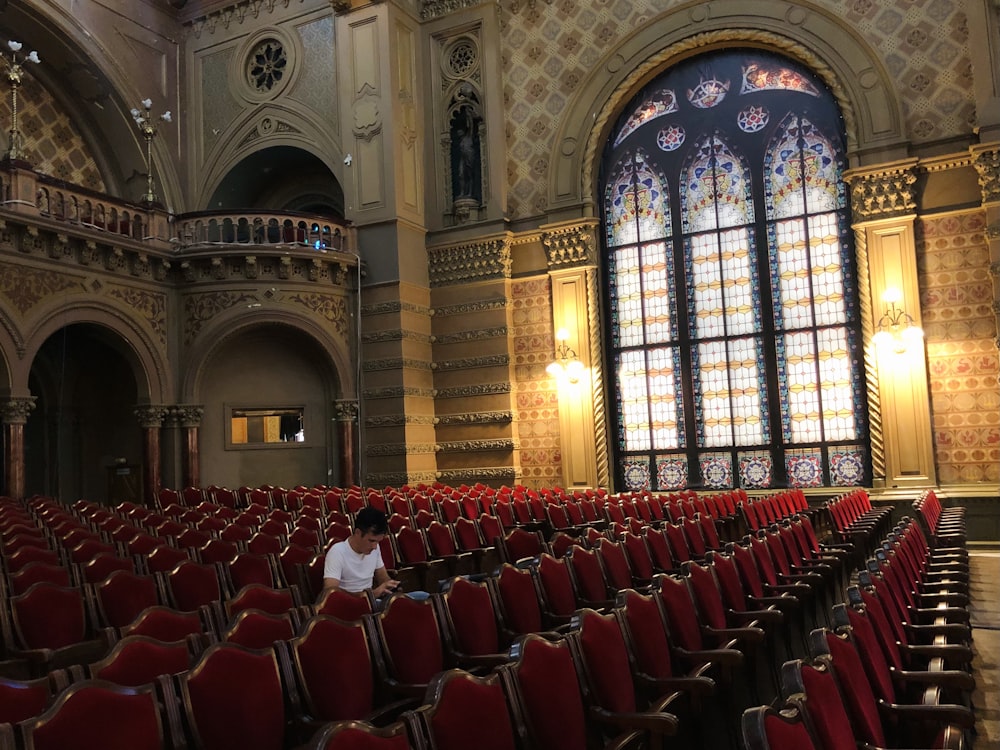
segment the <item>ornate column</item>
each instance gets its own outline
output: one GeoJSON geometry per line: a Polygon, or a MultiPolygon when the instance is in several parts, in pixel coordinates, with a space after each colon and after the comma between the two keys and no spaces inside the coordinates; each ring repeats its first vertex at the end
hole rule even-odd
{"type": "Polygon", "coordinates": [[[1000,142],[971,147],[973,163],[978,173],[986,222],[986,238],[990,255],[990,269],[993,291],[993,308],[998,336],[995,342],[1000,349],[1000,142]]]}
{"type": "Polygon", "coordinates": [[[200,464],[199,429],[204,410],[203,405],[194,405],[187,404],[175,406],[171,411],[173,416],[183,430],[182,462],[183,470],[183,486],[200,487],[200,464]]]}
{"type": "Polygon", "coordinates": [[[6,482],[5,494],[14,498],[24,498],[25,487],[24,426],[31,411],[34,407],[36,398],[28,395],[28,397],[10,397],[6,403],[0,405],[4,427],[4,466],[6,482]]]}
{"type": "Polygon", "coordinates": [[[143,502],[148,503],[155,502],[161,487],[160,433],[164,417],[170,412],[168,407],[157,405],[142,405],[135,408],[134,412],[143,430],[143,482],[142,486],[143,502]]]}
{"type": "Polygon", "coordinates": [[[876,347],[873,340],[876,324],[886,307],[883,296],[887,290],[896,290],[900,295],[898,306],[912,316],[915,325],[921,325],[914,224],[916,216],[915,188],[917,159],[910,159],[867,169],[851,170],[844,175],[850,186],[855,235],[870,423],[870,443],[874,487],[907,488],[933,486],[936,482],[926,356],[924,345],[911,345],[901,352],[889,347],[876,347]]]}
{"type": "Polygon", "coordinates": [[[347,486],[359,483],[356,461],[356,457],[364,448],[359,446],[359,453],[355,453],[356,440],[354,427],[359,415],[358,401],[353,399],[341,399],[334,402],[335,419],[337,423],[338,435],[340,447],[340,462],[339,469],[341,486],[347,486]]]}
{"type": "Polygon", "coordinates": [[[589,220],[542,226],[542,241],[546,249],[552,293],[553,333],[565,332],[564,344],[576,355],[583,367],[583,376],[576,380],[560,376],[558,384],[560,439],[563,481],[565,488],[610,486],[609,451],[606,424],[605,390],[597,276],[597,220],[589,220]]]}

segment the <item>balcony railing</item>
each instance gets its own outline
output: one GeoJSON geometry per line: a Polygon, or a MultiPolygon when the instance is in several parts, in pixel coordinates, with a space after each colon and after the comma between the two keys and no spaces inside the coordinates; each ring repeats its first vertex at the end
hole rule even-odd
{"type": "Polygon", "coordinates": [[[268,248],[328,251],[353,253],[348,226],[322,217],[293,212],[239,210],[200,212],[173,215],[160,208],[120,200],[70,185],[16,165],[0,173],[0,209],[74,225],[85,230],[108,233],[149,245],[155,249],[178,254],[224,249],[256,248],[259,252],[268,248]]]}

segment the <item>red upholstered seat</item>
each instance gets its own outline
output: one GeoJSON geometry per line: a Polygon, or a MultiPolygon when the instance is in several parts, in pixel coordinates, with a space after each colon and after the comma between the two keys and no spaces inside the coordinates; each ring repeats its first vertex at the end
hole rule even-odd
{"type": "Polygon", "coordinates": [[[329,589],[323,593],[313,609],[314,614],[334,616],[345,622],[353,622],[361,620],[364,616],[371,613],[375,608],[370,589],[360,596],[340,589],[329,589]]]}
{"type": "Polygon", "coordinates": [[[154,682],[158,676],[177,674],[190,668],[200,650],[200,639],[182,639],[168,642],[141,635],[131,635],[117,642],[106,657],[87,666],[87,673],[90,678],[106,680],[115,684],[134,687],[154,682]]]}
{"type": "Polygon", "coordinates": [[[132,622],[145,609],[165,603],[158,577],[151,575],[140,575],[124,570],[114,572],[101,582],[91,586],[99,620],[104,627],[122,628],[132,622]]]}
{"type": "Polygon", "coordinates": [[[744,747],[748,750],[784,750],[789,747],[798,750],[821,750],[822,746],[818,744],[803,720],[802,712],[796,704],[790,704],[779,710],[768,706],[762,706],[747,710],[742,717],[742,728],[744,747]]]}
{"type": "Polygon", "coordinates": [[[366,621],[371,627],[371,638],[378,646],[376,654],[380,678],[387,689],[398,695],[422,697],[433,676],[446,668],[444,656],[443,636],[435,605],[430,599],[416,600],[402,594],[396,594],[389,599],[383,610],[372,615],[366,621]]]}
{"type": "Polygon", "coordinates": [[[304,747],[304,750],[409,750],[412,746],[409,741],[406,724],[399,721],[381,729],[360,721],[345,721],[326,724],[304,747]]]}
{"type": "Polygon", "coordinates": [[[438,750],[464,750],[472,745],[479,750],[515,750],[515,734],[510,710],[498,675],[478,677],[457,668],[439,674],[428,688],[428,704],[416,711],[416,721],[429,744],[438,750]]]}
{"type": "Polygon", "coordinates": [[[452,657],[458,665],[463,667],[496,665],[507,661],[507,639],[502,631],[500,618],[494,604],[495,597],[490,589],[490,581],[475,582],[462,577],[456,577],[448,581],[441,595],[436,595],[434,601],[440,604],[438,617],[444,626],[445,642],[452,657]]]}
{"type": "Polygon", "coordinates": [[[299,624],[298,616],[292,611],[275,614],[251,608],[241,611],[233,617],[228,626],[223,629],[221,635],[222,640],[244,646],[251,649],[270,649],[276,641],[284,641],[293,637],[299,624]]]}

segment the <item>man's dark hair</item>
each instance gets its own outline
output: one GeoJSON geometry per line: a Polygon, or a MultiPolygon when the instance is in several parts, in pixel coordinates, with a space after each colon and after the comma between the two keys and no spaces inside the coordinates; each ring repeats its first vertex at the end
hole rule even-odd
{"type": "Polygon", "coordinates": [[[355,518],[354,525],[355,530],[359,531],[363,535],[370,533],[374,535],[383,535],[387,533],[388,529],[386,515],[381,511],[372,507],[363,507],[358,512],[355,518]]]}

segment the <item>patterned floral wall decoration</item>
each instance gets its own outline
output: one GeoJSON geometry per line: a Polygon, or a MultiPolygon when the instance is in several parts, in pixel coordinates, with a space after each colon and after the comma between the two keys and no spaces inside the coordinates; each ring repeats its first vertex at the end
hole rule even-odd
{"type": "Polygon", "coordinates": [[[984,235],[986,219],[980,210],[918,221],[918,257],[921,293],[921,309],[927,349],[932,405],[933,430],[938,468],[938,481],[942,484],[985,482],[994,484],[1000,481],[1000,393],[996,387],[1000,368],[996,343],[997,335],[989,270],[989,252],[984,235]]]}
{"type": "Polygon", "coordinates": [[[513,311],[512,339],[513,338],[517,427],[521,448],[522,483],[532,488],[550,487],[561,483],[560,432],[558,410],[558,393],[554,382],[545,370],[553,355],[553,334],[551,320],[551,289],[547,278],[536,278],[512,283],[513,311]]]}

